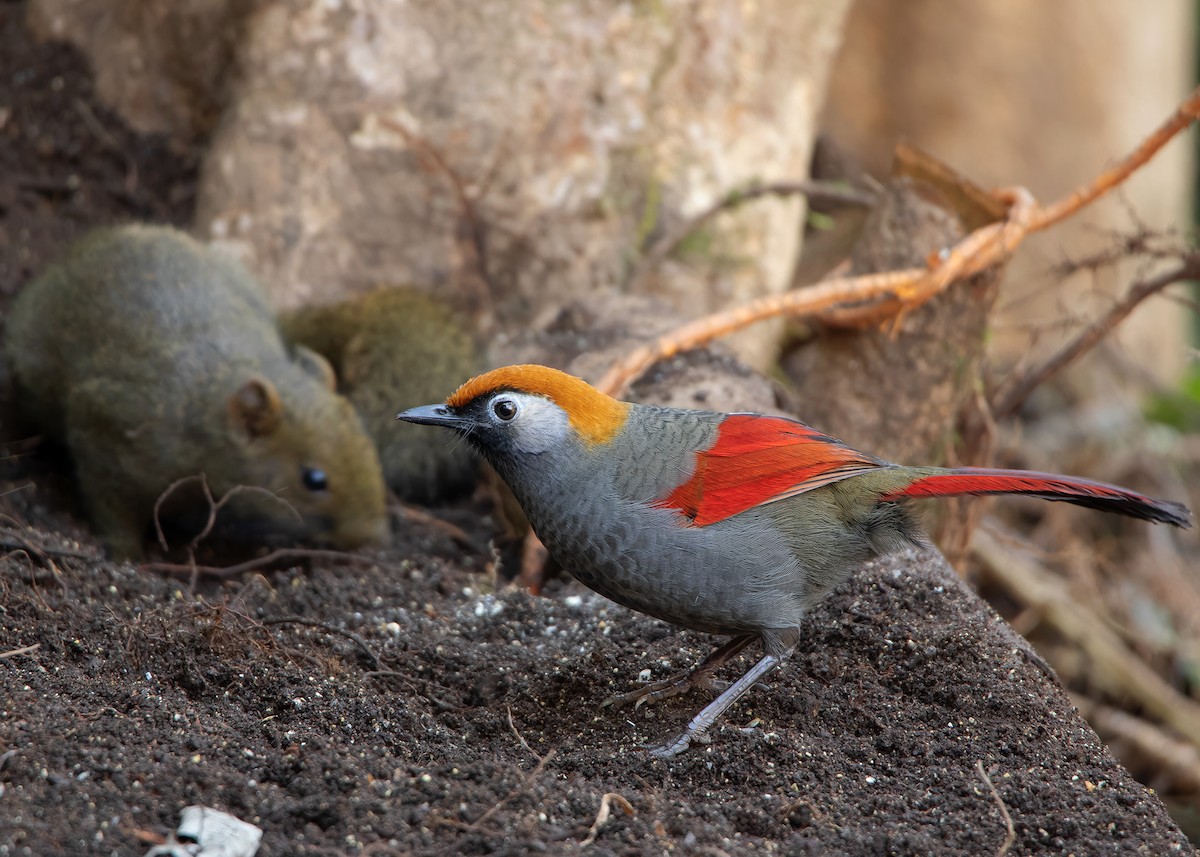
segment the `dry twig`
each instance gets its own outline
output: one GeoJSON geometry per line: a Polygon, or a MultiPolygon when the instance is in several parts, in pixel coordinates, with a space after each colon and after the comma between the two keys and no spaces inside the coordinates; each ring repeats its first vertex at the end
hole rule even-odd
{"type": "Polygon", "coordinates": [[[0,660],[25,654],[30,654],[38,650],[42,644],[38,643],[0,653],[0,660]]]}
{"type": "Polygon", "coordinates": [[[395,679],[401,682],[414,692],[421,695],[441,711],[445,712],[462,710],[463,706],[454,703],[434,694],[433,689],[446,694],[454,694],[453,690],[434,681],[397,670],[389,669],[379,669],[364,672],[361,676],[365,679],[374,679],[378,680],[395,679]]]}
{"type": "Polygon", "coordinates": [[[1031,223],[1031,230],[1039,230],[1066,219],[1096,199],[1120,185],[1134,172],[1146,163],[1168,142],[1200,117],[1200,88],[1197,88],[1180,104],[1169,118],[1149,135],[1136,149],[1114,166],[1053,204],[1043,207],[1031,223]]]}
{"type": "Polygon", "coordinates": [[[16,537],[0,538],[0,550],[18,550],[37,555],[42,559],[50,555],[61,557],[73,558],[96,562],[102,559],[95,554],[82,552],[70,549],[51,547],[36,547],[24,540],[16,537]]]}
{"type": "Polygon", "coordinates": [[[9,530],[9,538],[0,539],[0,549],[6,549],[17,554],[23,554],[30,564],[31,580],[33,575],[32,570],[35,558],[43,568],[48,569],[64,595],[69,597],[70,593],[65,577],[51,556],[66,556],[95,561],[96,557],[72,551],[50,547],[45,548],[31,543],[19,533],[20,525],[14,518],[6,514],[0,516],[11,523],[14,529],[9,530]]]}
{"type": "Polygon", "coordinates": [[[1015,841],[1016,835],[1015,828],[1010,814],[1005,804],[1001,798],[993,782],[983,766],[982,760],[977,760],[976,767],[977,771],[988,787],[997,805],[1002,818],[1006,826],[1006,836],[996,853],[996,857],[1003,857],[1009,850],[1015,841]]]}
{"type": "Polygon", "coordinates": [[[142,570],[179,576],[201,575],[218,578],[230,577],[276,563],[283,560],[311,559],[364,564],[370,564],[376,560],[369,557],[341,551],[321,549],[287,548],[275,550],[263,556],[225,567],[201,566],[192,563],[182,564],[159,562],[146,563],[141,566],[142,570]]]}
{"type": "Polygon", "coordinates": [[[498,292],[490,270],[486,223],[477,210],[478,193],[469,192],[463,179],[442,154],[438,148],[399,122],[387,117],[379,117],[380,124],[400,137],[427,163],[430,172],[439,172],[445,176],[457,200],[466,229],[473,264],[487,292],[483,297],[489,299],[498,292]]]}
{"type": "Polygon", "coordinates": [[[31,555],[35,556],[58,572],[57,568],[49,560],[50,556],[80,559],[95,562],[101,559],[97,554],[78,551],[73,549],[44,545],[35,545],[23,536],[20,532],[22,528],[16,520],[7,515],[1,516],[11,522],[12,526],[5,529],[0,537],[0,550],[21,550],[31,555]]]}
{"type": "Polygon", "coordinates": [[[1109,742],[1115,738],[1128,742],[1147,758],[1155,768],[1169,774],[1180,791],[1200,792],[1200,749],[1169,735],[1153,724],[1119,709],[1099,703],[1080,694],[1071,694],[1071,698],[1082,716],[1109,742]]]}
{"type": "Polygon", "coordinates": [[[367,641],[358,633],[323,622],[304,619],[300,617],[279,617],[260,620],[262,626],[290,624],[320,629],[329,633],[342,636],[355,642],[363,651],[367,655],[376,671],[382,670],[383,666],[381,661],[367,641]]]}
{"type": "Polygon", "coordinates": [[[465,826],[463,835],[446,850],[437,853],[460,853],[467,837],[479,828],[505,806],[517,797],[530,791],[534,782],[540,776],[546,765],[555,755],[553,748],[543,756],[533,751],[515,726],[509,708],[508,719],[510,727],[523,747],[539,761],[519,786],[510,791],[504,798],[494,804],[473,822],[465,826]]]}
{"type": "Polygon", "coordinates": [[[607,822],[611,815],[611,807],[614,802],[626,815],[631,816],[636,815],[631,803],[620,794],[614,792],[604,793],[595,821],[589,829],[588,835],[580,844],[581,849],[585,848],[594,843],[600,830],[607,822]]]}
{"type": "Polygon", "coordinates": [[[27,490],[35,486],[33,482],[27,482],[23,484],[18,485],[3,491],[0,491],[0,497],[9,496],[23,490],[27,490]]]}
{"type": "Polygon", "coordinates": [[[217,517],[221,509],[238,494],[249,493],[264,495],[280,504],[299,520],[304,520],[299,512],[289,503],[272,492],[259,486],[241,485],[234,486],[218,500],[215,499],[207,483],[206,477],[204,473],[176,479],[156,499],[153,509],[153,516],[156,533],[160,545],[165,552],[169,547],[161,524],[160,515],[162,506],[173,493],[184,485],[196,481],[200,486],[209,508],[209,513],[204,528],[189,542],[189,549],[194,550],[211,532],[215,526],[217,517]]]}
{"type": "Polygon", "coordinates": [[[484,552],[475,539],[462,528],[431,513],[418,507],[405,503],[395,499],[392,508],[397,512],[400,519],[419,524],[425,527],[442,533],[462,547],[478,553],[484,552]]]}
{"type": "Polygon", "coordinates": [[[627,356],[610,369],[598,386],[607,393],[617,395],[657,361],[700,346],[761,320],[779,316],[817,316],[834,307],[842,308],[883,298],[895,300],[900,314],[916,308],[953,283],[1004,262],[1028,234],[1055,225],[1113,189],[1157,153],[1162,146],[1200,116],[1200,88],[1196,89],[1159,128],[1117,165],[1049,206],[1039,206],[1027,190],[1016,188],[997,191],[993,194],[1009,204],[1007,219],[978,228],[952,248],[932,259],[926,267],[856,277],[828,280],[801,290],[767,297],[688,323],[627,356]]]}
{"type": "Polygon", "coordinates": [[[1020,377],[1007,384],[993,396],[992,412],[994,419],[1001,419],[1015,412],[1035,389],[1096,345],[1135,309],[1145,299],[1176,283],[1187,280],[1200,279],[1200,256],[1190,254],[1177,267],[1132,285],[1126,294],[1103,315],[1078,333],[1076,337],[1043,363],[1031,369],[1020,377]]]}
{"type": "MultiPolygon", "coordinates": [[[[529,791],[536,780],[541,774],[547,763],[555,756],[555,750],[550,750],[543,756],[538,756],[538,763],[520,785],[486,811],[467,827],[468,832],[476,830],[506,805],[519,796],[529,791]]],[[[456,846],[453,850],[458,851],[456,846]]]]}
{"type": "Polygon", "coordinates": [[[536,758],[540,762],[543,760],[543,756],[537,753],[530,746],[519,731],[515,725],[512,714],[511,706],[506,705],[506,709],[508,725],[515,735],[523,748],[536,758]]]}
{"type": "Polygon", "coordinates": [[[718,214],[735,208],[746,202],[766,196],[785,196],[802,195],[806,197],[868,207],[875,203],[875,195],[838,183],[815,181],[797,181],[793,182],[753,183],[730,191],[696,215],[683,221],[660,237],[655,242],[643,256],[631,274],[625,287],[628,292],[637,293],[643,291],[648,278],[685,239],[718,214]]]}

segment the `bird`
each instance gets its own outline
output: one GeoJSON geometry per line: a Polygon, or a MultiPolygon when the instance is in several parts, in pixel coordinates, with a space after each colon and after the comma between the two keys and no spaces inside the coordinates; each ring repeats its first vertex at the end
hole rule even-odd
{"type": "Polygon", "coordinates": [[[656,701],[699,687],[713,687],[713,672],[756,640],[762,642],[763,656],[692,718],[681,734],[649,751],[662,759],[682,753],[754,685],[781,666],[798,645],[803,620],[815,604],[869,560],[925,541],[908,505],[913,498],[1020,493],[1182,527],[1190,527],[1191,511],[1181,503],[1153,499],[1124,488],[1081,478],[1020,470],[900,466],[859,450],[789,417],[660,407],[616,400],[576,377],[546,366],[526,364],[497,368],[467,380],[442,403],[398,412],[397,420],[452,429],[467,439],[506,481],[551,556],[585,586],[626,607],[681,627],[731,638],[688,671],[610,698],[605,704],[656,701]]]}

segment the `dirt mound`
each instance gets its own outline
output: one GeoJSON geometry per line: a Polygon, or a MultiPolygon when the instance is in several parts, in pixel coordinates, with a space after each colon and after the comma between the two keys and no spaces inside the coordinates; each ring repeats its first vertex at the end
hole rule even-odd
{"type": "Polygon", "coordinates": [[[795,853],[908,854],[994,854],[1007,836],[1002,804],[1014,824],[1016,853],[1161,854],[1191,850],[1156,798],[1122,769],[1078,716],[1037,657],[934,556],[911,553],[869,567],[813,615],[797,655],[776,681],[753,692],[714,732],[713,740],[668,763],[651,758],[641,747],[671,737],[707,697],[699,693],[633,711],[600,708],[603,698],[632,686],[644,666],[658,677],[701,658],[712,641],[635,615],[567,584],[549,598],[480,594],[483,559],[414,526],[368,564],[286,569],[188,591],[187,585],[123,565],[47,553],[12,551],[0,562],[5,647],[39,646],[4,661],[9,698],[1,715],[8,853],[137,853],[146,833],[171,829],[179,808],[195,802],[221,807],[266,829],[262,854],[523,852],[580,848],[609,793],[610,817],[596,832],[596,852],[660,854],[677,847],[736,852],[776,845],[795,853]]]}

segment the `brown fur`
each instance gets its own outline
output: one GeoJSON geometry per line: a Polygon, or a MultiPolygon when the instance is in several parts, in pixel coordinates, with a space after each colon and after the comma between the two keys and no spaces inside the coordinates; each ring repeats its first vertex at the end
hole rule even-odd
{"type": "Polygon", "coordinates": [[[407,501],[426,502],[444,500],[472,489],[478,463],[470,448],[430,428],[396,431],[395,412],[432,401],[480,369],[477,345],[461,314],[431,297],[409,289],[391,288],[378,290],[336,304],[304,308],[284,315],[281,322],[286,339],[310,348],[328,358],[337,372],[339,390],[353,403],[377,448],[387,484],[407,501]]]}
{"type": "MultiPolygon", "coordinates": [[[[118,555],[140,556],[158,497],[178,479],[201,475],[217,498],[243,485],[264,490],[238,493],[228,506],[229,516],[255,535],[298,536],[347,548],[382,539],[386,533],[383,485],[377,457],[351,405],[328,388],[332,373],[325,361],[307,350],[286,351],[263,294],[243,269],[177,231],[160,227],[133,226],[95,233],[76,246],[65,260],[30,283],[16,300],[7,327],[6,356],[17,388],[19,409],[34,425],[65,443],[76,465],[81,490],[94,523],[118,555]],[[322,474],[327,488],[315,491],[316,471],[322,474]]],[[[206,513],[184,501],[181,516],[206,513]]]]}

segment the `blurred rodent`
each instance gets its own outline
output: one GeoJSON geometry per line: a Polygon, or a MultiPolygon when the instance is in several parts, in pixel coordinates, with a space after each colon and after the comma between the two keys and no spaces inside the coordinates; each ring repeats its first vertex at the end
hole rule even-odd
{"type": "MultiPolygon", "coordinates": [[[[17,297],[7,323],[6,356],[21,416],[68,447],[88,512],[115,556],[139,558],[159,497],[178,480],[200,474],[216,499],[243,485],[262,490],[237,490],[220,513],[221,532],[235,539],[301,539],[346,548],[383,541],[388,532],[384,489],[378,458],[351,403],[334,392],[333,372],[325,360],[306,348],[285,346],[274,315],[257,283],[237,263],[176,230],[160,226],[133,225],[94,232],[73,247],[66,258],[29,283],[17,297]]],[[[208,518],[208,505],[196,484],[173,493],[162,515],[193,525],[208,518]]]]}
{"type": "Polygon", "coordinates": [[[396,412],[442,397],[482,368],[476,340],[457,311],[433,298],[408,289],[385,288],[336,304],[303,308],[283,315],[281,323],[287,341],[305,345],[329,359],[338,375],[340,391],[354,403],[379,453],[386,483],[403,499],[423,503],[443,501],[466,492],[476,483],[477,459],[467,445],[432,428],[422,426],[420,431],[397,431],[396,412]]]}

